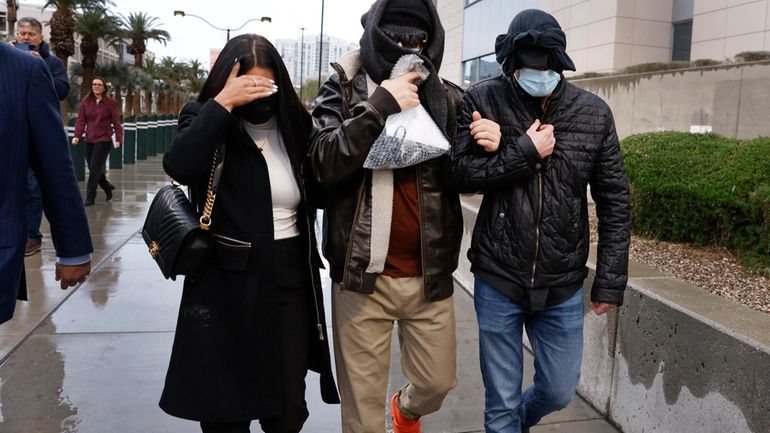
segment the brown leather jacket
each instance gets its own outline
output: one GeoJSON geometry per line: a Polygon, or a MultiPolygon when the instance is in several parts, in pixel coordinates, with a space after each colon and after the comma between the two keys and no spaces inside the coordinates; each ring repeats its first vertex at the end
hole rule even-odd
{"type": "MultiPolygon", "coordinates": [[[[369,262],[372,213],[371,170],[363,168],[363,164],[373,143],[383,130],[387,116],[398,112],[399,108],[394,98],[384,89],[375,90],[369,98],[366,74],[363,70],[357,53],[352,53],[331,66],[338,72],[321,87],[313,113],[317,128],[311,137],[309,153],[313,173],[317,180],[329,188],[325,209],[323,251],[331,267],[331,277],[342,289],[368,294],[373,293],[375,281],[379,274],[365,272],[369,262]]],[[[447,298],[453,294],[452,274],[457,266],[463,227],[459,195],[444,186],[450,157],[444,156],[416,166],[420,222],[424,299],[431,302],[447,298]]],[[[462,98],[462,90],[450,83],[446,83],[450,122],[453,126],[457,107],[462,98]]],[[[454,142],[455,127],[448,130],[450,142],[454,142]]]]}

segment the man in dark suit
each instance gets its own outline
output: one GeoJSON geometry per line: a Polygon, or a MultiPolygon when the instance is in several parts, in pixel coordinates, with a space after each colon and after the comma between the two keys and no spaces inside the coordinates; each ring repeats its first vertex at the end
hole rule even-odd
{"type": "Polygon", "coordinates": [[[49,220],[54,244],[57,253],[56,280],[61,282],[61,288],[65,289],[84,281],[90,270],[92,247],[87,221],[68,148],[68,143],[59,112],[59,105],[51,74],[44,61],[17,50],[10,44],[0,43],[0,146],[3,156],[0,160],[0,270],[0,324],[12,318],[16,299],[26,300],[26,287],[23,276],[23,259],[27,236],[26,212],[27,188],[27,166],[32,167],[42,187],[44,208],[49,220]]]}
{"type": "MultiPolygon", "coordinates": [[[[54,87],[59,100],[65,100],[69,94],[70,86],[66,70],[61,60],[50,52],[49,46],[43,39],[43,27],[40,21],[31,17],[22,17],[17,22],[16,40],[11,43],[20,48],[27,48],[29,55],[44,59],[53,77],[54,87]]],[[[31,168],[28,172],[28,200],[27,207],[28,239],[25,251],[25,256],[33,255],[41,250],[42,236],[40,229],[43,213],[41,188],[31,168]]]]}
{"type": "MultiPolygon", "coordinates": [[[[44,60],[53,77],[53,84],[60,101],[66,99],[70,89],[70,82],[63,64],[59,58],[53,55],[43,39],[43,25],[37,19],[30,17],[22,17],[16,23],[16,40],[11,43],[21,48],[28,47],[29,51],[24,50],[31,56],[39,57],[44,60]]],[[[29,232],[26,248],[23,255],[28,256],[38,253],[43,242],[43,235],[40,231],[40,224],[43,219],[43,197],[35,174],[31,168],[27,171],[27,228],[29,232]]]]}

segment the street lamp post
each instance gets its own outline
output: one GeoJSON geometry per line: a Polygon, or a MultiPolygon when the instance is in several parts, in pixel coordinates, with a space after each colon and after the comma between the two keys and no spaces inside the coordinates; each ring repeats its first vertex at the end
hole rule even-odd
{"type": "Polygon", "coordinates": [[[318,91],[320,92],[322,74],[323,56],[323,37],[324,15],[324,0],[321,0],[321,20],[320,33],[319,40],[320,38],[319,49],[319,56],[318,77],[318,91]]]}
{"type": "Polygon", "coordinates": [[[186,13],[181,10],[174,10],[174,16],[179,16],[183,17],[188,16],[197,18],[201,20],[213,28],[222,31],[226,31],[227,35],[227,41],[231,40],[230,39],[230,31],[238,31],[242,29],[245,25],[253,21],[259,21],[265,23],[271,23],[272,21],[271,17],[265,16],[258,18],[249,19],[243,23],[240,27],[232,29],[228,27],[226,28],[222,28],[214,25],[202,17],[197,15],[186,13]]]}
{"type": "Polygon", "coordinates": [[[304,98],[303,97],[303,92],[304,70],[304,33],[305,27],[301,27],[301,40],[300,51],[301,55],[300,68],[300,99],[304,98]]]}

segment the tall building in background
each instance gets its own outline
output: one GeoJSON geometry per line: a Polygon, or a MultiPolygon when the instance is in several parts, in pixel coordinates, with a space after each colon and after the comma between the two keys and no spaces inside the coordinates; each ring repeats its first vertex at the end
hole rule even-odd
{"type": "Polygon", "coordinates": [[[494,43],[497,35],[506,32],[511,19],[520,11],[531,8],[538,8],[550,13],[560,22],[567,36],[567,51],[575,63],[579,73],[592,72],[613,72],[631,65],[655,62],[685,61],[701,59],[723,60],[743,51],[770,51],[770,0],[506,0],[438,0],[437,7],[446,31],[445,56],[441,71],[442,76],[465,87],[500,72],[494,54],[494,43]]]}
{"type": "Polygon", "coordinates": [[[210,49],[209,58],[209,68],[208,66],[209,71],[212,69],[222,50],[221,48],[212,48],[210,49]]]}
{"type": "MultiPolygon", "coordinates": [[[[318,35],[305,35],[303,44],[302,38],[292,39],[279,39],[275,41],[275,45],[285,64],[294,85],[298,88],[301,82],[318,78],[320,39],[318,35]]],[[[336,61],[347,53],[359,48],[358,44],[348,42],[340,38],[324,36],[323,45],[321,76],[327,77],[335,73],[329,63],[336,61]]]]}

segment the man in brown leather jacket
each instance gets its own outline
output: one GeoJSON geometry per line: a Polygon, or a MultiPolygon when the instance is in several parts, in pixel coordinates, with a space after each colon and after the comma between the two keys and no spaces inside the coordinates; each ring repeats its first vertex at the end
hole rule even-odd
{"type": "Polygon", "coordinates": [[[390,399],[394,432],[419,432],[419,417],[437,411],[447,393],[456,385],[456,353],[452,273],[456,269],[462,232],[462,218],[458,195],[445,189],[442,183],[448,163],[447,155],[388,173],[387,198],[372,190],[373,176],[379,186],[380,177],[362,166],[374,142],[382,132],[388,116],[422,104],[451,143],[454,139],[456,110],[462,91],[438,77],[444,46],[444,32],[431,0],[377,0],[362,18],[364,29],[360,52],[353,52],[333,65],[337,73],[322,86],[313,113],[318,129],[311,138],[310,159],[316,179],[329,188],[324,221],[324,253],[331,266],[335,356],[342,403],[343,433],[380,433],[385,431],[385,403],[381,396],[387,392],[392,328],[397,321],[402,354],[402,369],[409,382],[390,399]],[[414,72],[389,80],[392,67],[402,55],[417,53],[431,72],[428,79],[416,86],[414,72]],[[392,199],[392,212],[381,221],[371,203],[392,199]]]}

